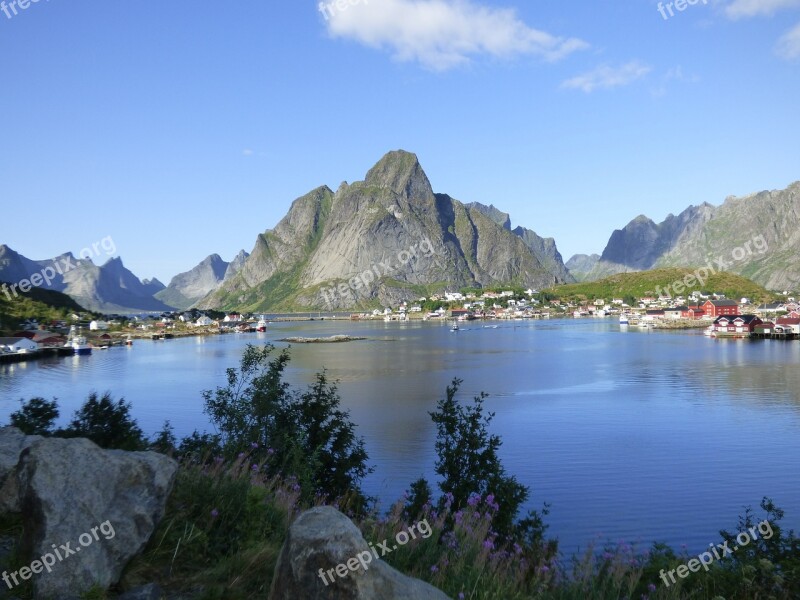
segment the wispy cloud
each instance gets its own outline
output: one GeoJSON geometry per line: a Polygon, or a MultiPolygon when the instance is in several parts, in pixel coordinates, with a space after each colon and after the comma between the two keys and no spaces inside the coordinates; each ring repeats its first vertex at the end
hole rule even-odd
{"type": "Polygon", "coordinates": [[[800,0],[733,0],[725,9],[727,16],[734,19],[758,16],[764,15],[769,16],[782,9],[795,8],[800,7],[800,0]]]}
{"type": "MultiPolygon", "coordinates": [[[[324,12],[328,31],[334,37],[353,40],[366,46],[390,51],[396,60],[407,62],[417,62],[426,68],[437,71],[443,71],[468,63],[481,56],[508,59],[523,56],[532,56],[548,61],[557,61],[572,53],[590,47],[585,41],[572,37],[560,37],[529,26],[520,19],[515,10],[484,6],[468,0],[381,0],[373,2],[348,5],[345,10],[332,10],[324,12]]],[[[326,1],[319,9],[329,5],[326,1]]]]}
{"type": "Polygon", "coordinates": [[[586,93],[590,93],[598,89],[610,89],[627,85],[632,83],[648,74],[653,68],[639,61],[632,61],[618,67],[614,67],[607,65],[602,65],[593,70],[565,81],[561,84],[562,88],[581,90],[586,93]]]}
{"type": "Polygon", "coordinates": [[[796,26],[780,38],[776,46],[776,53],[783,58],[790,60],[795,60],[800,59],[800,22],[796,26]]]}
{"type": "Polygon", "coordinates": [[[689,83],[696,83],[701,79],[696,75],[689,75],[685,74],[682,67],[678,65],[667,70],[661,78],[657,85],[651,88],[651,94],[655,97],[661,97],[666,95],[670,83],[674,82],[689,83]]]}
{"type": "Polygon", "coordinates": [[[242,150],[242,155],[245,156],[252,156],[254,153],[255,152],[251,149],[250,149],[247,148],[242,150]]]}

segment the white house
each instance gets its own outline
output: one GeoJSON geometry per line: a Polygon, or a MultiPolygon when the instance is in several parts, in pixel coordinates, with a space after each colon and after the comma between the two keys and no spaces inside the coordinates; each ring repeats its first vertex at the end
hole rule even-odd
{"type": "Polygon", "coordinates": [[[6,351],[15,353],[20,352],[29,352],[38,350],[39,346],[37,343],[27,338],[21,337],[0,337],[0,349],[4,349],[6,351]]]}
{"type": "Polygon", "coordinates": [[[109,326],[107,322],[98,320],[94,320],[90,322],[89,329],[91,330],[89,331],[107,330],[109,326]]]}
{"type": "Polygon", "coordinates": [[[196,326],[209,326],[213,324],[215,322],[209,317],[204,315],[204,316],[199,317],[195,323],[196,326]]]}

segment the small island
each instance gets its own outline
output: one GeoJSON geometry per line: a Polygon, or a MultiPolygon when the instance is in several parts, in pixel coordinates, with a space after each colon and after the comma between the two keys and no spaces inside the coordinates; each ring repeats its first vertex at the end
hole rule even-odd
{"type": "Polygon", "coordinates": [[[304,337],[291,337],[280,339],[281,342],[298,343],[338,343],[363,340],[368,339],[363,337],[356,337],[345,335],[336,335],[328,337],[316,337],[312,338],[304,337]]]}

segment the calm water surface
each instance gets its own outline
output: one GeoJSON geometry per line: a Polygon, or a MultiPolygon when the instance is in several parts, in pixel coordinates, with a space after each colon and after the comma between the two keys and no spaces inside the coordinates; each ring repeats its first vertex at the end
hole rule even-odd
{"type": "Polygon", "coordinates": [[[384,506],[399,498],[411,482],[423,474],[433,481],[435,431],[428,414],[453,376],[463,379],[462,398],[488,391],[486,406],[497,414],[492,429],[505,440],[501,452],[507,470],[532,489],[530,507],[551,503],[550,533],[558,537],[564,550],[573,551],[598,538],[648,543],[658,539],[696,553],[719,539],[718,529],[734,530],[743,505],[757,506],[762,496],[771,496],[786,512],[785,525],[800,530],[800,342],[713,340],[696,333],[622,331],[614,322],[589,320],[498,323],[498,329],[484,328],[482,323],[468,324],[455,334],[446,325],[429,323],[321,322],[271,324],[268,332],[153,342],[138,340],[132,348],[116,348],[86,356],[0,366],[0,418],[4,423],[23,397],[58,397],[64,422],[93,389],[131,400],[138,423],[150,434],[169,418],[179,435],[210,428],[202,410],[201,391],[224,384],[225,368],[236,365],[246,343],[266,343],[289,335],[324,336],[345,333],[369,337],[367,341],[293,346],[289,380],[305,386],[323,366],[339,381],[341,396],[367,446],[375,472],[366,482],[366,492],[379,496],[384,506]]]}

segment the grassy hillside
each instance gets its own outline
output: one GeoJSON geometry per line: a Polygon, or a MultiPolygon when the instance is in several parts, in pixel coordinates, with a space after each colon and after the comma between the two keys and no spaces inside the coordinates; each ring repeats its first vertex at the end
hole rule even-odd
{"type": "MultiPolygon", "coordinates": [[[[563,285],[546,290],[547,293],[559,298],[589,299],[602,298],[609,300],[613,297],[620,298],[655,296],[658,288],[664,290],[678,282],[683,281],[686,276],[694,274],[695,270],[688,268],[663,268],[648,271],[618,274],[597,281],[563,285]]],[[[685,297],[693,291],[699,291],[705,293],[722,293],[732,299],[748,298],[753,302],[766,302],[775,300],[775,294],[755,283],[741,276],[728,272],[720,272],[709,276],[703,284],[697,283],[691,287],[686,287],[681,295],[685,297]]]]}
{"type": "Polygon", "coordinates": [[[86,309],[77,304],[71,297],[56,291],[34,287],[29,292],[22,294],[17,289],[17,297],[10,290],[7,296],[0,286],[0,331],[9,331],[17,329],[20,322],[26,319],[34,318],[40,321],[61,320],[65,319],[72,313],[86,313],[86,309]]]}

